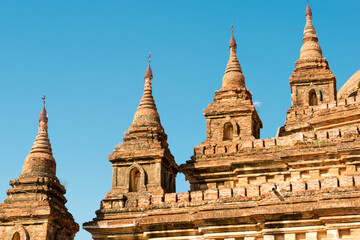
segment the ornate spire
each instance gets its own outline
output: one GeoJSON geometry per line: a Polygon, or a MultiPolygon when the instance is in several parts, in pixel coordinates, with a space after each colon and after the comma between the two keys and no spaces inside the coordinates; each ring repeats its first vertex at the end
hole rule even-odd
{"type": "Polygon", "coordinates": [[[156,105],[152,95],[152,85],[151,87],[152,82],[151,81],[153,77],[152,72],[150,65],[151,59],[151,54],[149,54],[149,64],[147,69],[146,70],[145,75],[144,92],[142,98],[135,114],[133,122],[130,128],[130,129],[135,127],[144,126],[154,126],[162,128],[159,115],[157,111],[156,105]]]}
{"type": "Polygon", "coordinates": [[[308,2],[305,13],[306,19],[306,23],[304,31],[303,45],[300,52],[300,59],[309,58],[323,58],[322,51],[320,46],[318,43],[318,38],[316,35],[316,31],[313,25],[312,20],[312,12],[308,2]]]}
{"type": "Polygon", "coordinates": [[[236,41],[233,34],[233,26],[231,27],[232,35],[232,36],[229,43],[230,52],[230,56],[223,78],[222,89],[220,90],[230,90],[234,89],[245,88],[245,79],[242,73],[242,70],[239,62],[236,55],[236,50],[237,46],[236,41]]]}
{"type": "Polygon", "coordinates": [[[28,156],[27,157],[24,164],[22,173],[19,178],[31,177],[46,176],[51,177],[55,177],[56,173],[56,165],[55,160],[53,156],[51,145],[48,136],[48,126],[47,124],[48,120],[47,113],[45,107],[45,94],[42,101],[44,105],[39,118],[39,127],[37,136],[28,156]]]}

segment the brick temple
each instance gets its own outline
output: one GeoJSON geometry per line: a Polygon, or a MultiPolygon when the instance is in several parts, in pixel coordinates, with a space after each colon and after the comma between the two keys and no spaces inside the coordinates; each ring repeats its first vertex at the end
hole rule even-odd
{"type": "Polygon", "coordinates": [[[101,203],[100,209],[96,211],[96,217],[91,221],[83,224],[84,229],[90,232],[94,240],[117,239],[153,239],[274,240],[305,240],[360,239],[360,101],[357,92],[360,75],[354,75],[337,94],[335,77],[322,53],[313,23],[311,9],[307,5],[303,45],[293,73],[290,77],[291,100],[292,104],[287,113],[285,125],[280,127],[275,138],[260,139],[262,122],[252,101],[252,95],[246,87],[246,81],[236,54],[237,44],[233,35],[229,42],[230,56],[222,81],[222,88],[216,92],[213,100],[204,111],[206,122],[206,140],[196,147],[190,161],[177,167],[166,142],[166,137],[152,96],[151,81],[153,76],[149,65],[145,75],[145,90],[133,121],[120,146],[116,146],[109,159],[113,167],[112,187],[101,203]],[[178,171],[184,173],[190,185],[190,192],[176,193],[173,179],[178,171]]]}
{"type": "MultiPolygon", "coordinates": [[[[149,62],[144,78],[144,92],[132,122],[122,141],[108,157],[112,165],[112,186],[102,201],[94,219],[83,224],[83,228],[91,234],[94,240],[146,239],[161,240],[170,239],[181,240],[360,240],[360,98],[358,94],[360,83],[360,71],[355,74],[337,91],[335,75],[331,71],[328,61],[324,58],[312,20],[312,12],[308,4],[305,13],[306,21],[302,46],[299,59],[295,63],[295,68],[290,78],[291,106],[288,110],[284,126],[279,127],[275,138],[260,139],[260,131],[263,125],[254,105],[237,54],[237,45],[233,32],[229,44],[230,55],[220,89],[216,91],[213,100],[203,112],[206,120],[206,140],[194,148],[194,155],[185,164],[177,165],[168,145],[167,136],[161,122],[152,92],[153,73],[149,62]],[[190,186],[189,192],[176,193],[175,179],[179,172],[185,174],[190,186]]],[[[45,104],[39,119],[39,133],[18,179],[10,181],[11,189],[7,191],[8,198],[0,206],[0,239],[13,240],[72,240],[79,228],[65,206],[65,190],[56,177],[56,167],[47,133],[47,118],[45,104]]]]}

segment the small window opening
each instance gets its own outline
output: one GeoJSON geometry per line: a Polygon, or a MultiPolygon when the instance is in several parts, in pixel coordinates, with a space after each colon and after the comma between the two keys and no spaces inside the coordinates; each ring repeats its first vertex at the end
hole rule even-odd
{"type": "Polygon", "coordinates": [[[131,170],[130,177],[130,192],[138,192],[140,189],[140,173],[138,169],[137,168],[133,168],[135,169],[131,170]]]}
{"type": "Polygon", "coordinates": [[[174,183],[173,179],[174,181],[173,176],[171,173],[169,176],[169,190],[170,192],[174,192],[173,187],[173,181],[174,183]]]}
{"type": "Polygon", "coordinates": [[[224,125],[224,129],[223,140],[232,140],[233,138],[233,125],[229,122],[224,125]]]}
{"type": "Polygon", "coordinates": [[[20,240],[20,234],[17,232],[13,235],[12,240],[20,240]]]}
{"type": "Polygon", "coordinates": [[[310,89],[309,96],[309,106],[316,106],[318,104],[317,101],[317,97],[314,89],[312,89],[311,91],[310,89]]]}
{"type": "Polygon", "coordinates": [[[323,95],[322,91],[319,91],[319,92],[320,97],[319,95],[320,98],[321,103],[323,100],[323,95]]]}

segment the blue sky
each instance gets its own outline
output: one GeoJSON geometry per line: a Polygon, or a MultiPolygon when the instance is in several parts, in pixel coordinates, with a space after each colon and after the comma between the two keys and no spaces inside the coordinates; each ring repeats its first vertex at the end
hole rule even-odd
{"type": "MultiPolygon", "coordinates": [[[[17,178],[37,133],[38,117],[42,107],[42,94],[46,94],[49,119],[49,133],[57,166],[57,175],[67,190],[68,208],[80,225],[94,217],[100,201],[111,187],[111,165],[106,158],[119,143],[130,125],[143,91],[143,78],[147,65],[147,55],[152,52],[153,93],[171,150],[178,164],[184,163],[193,154],[193,148],[205,139],[205,119],[201,112],[212,100],[215,90],[221,89],[221,80],[229,57],[228,44],[231,35],[230,26],[234,23],[234,33],[238,46],[238,57],[246,79],[246,85],[253,94],[253,100],[259,102],[258,111],[264,126],[261,132],[262,138],[274,137],[278,127],[283,125],[290,102],[289,77],[299,56],[305,22],[306,0],[182,1],[0,1],[0,110],[2,114],[0,121],[0,200],[5,199],[9,180],[17,178]]],[[[314,24],[324,54],[337,78],[338,90],[359,68],[360,45],[358,44],[360,19],[359,14],[360,0],[310,0],[314,24]]],[[[177,191],[188,191],[188,185],[180,173],[177,187],[177,191]]],[[[90,235],[81,229],[75,240],[91,239],[90,235]]]]}

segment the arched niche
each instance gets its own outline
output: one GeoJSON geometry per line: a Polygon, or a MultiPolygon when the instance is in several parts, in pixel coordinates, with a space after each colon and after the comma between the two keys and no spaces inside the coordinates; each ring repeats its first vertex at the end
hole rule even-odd
{"type": "Polygon", "coordinates": [[[28,234],[27,233],[25,229],[22,224],[16,224],[13,228],[13,229],[9,234],[7,238],[9,240],[29,240],[28,234]]]}
{"type": "Polygon", "coordinates": [[[20,240],[20,236],[19,232],[15,232],[13,235],[12,240],[20,240]]]}
{"type": "Polygon", "coordinates": [[[140,179],[141,175],[139,170],[135,167],[130,172],[130,177],[129,192],[139,192],[140,190],[140,179]]]}
{"type": "Polygon", "coordinates": [[[314,106],[318,105],[318,101],[316,93],[314,89],[311,89],[309,92],[309,106],[314,106]]]}
{"type": "Polygon", "coordinates": [[[126,173],[126,181],[125,183],[128,188],[128,191],[131,192],[138,192],[142,190],[146,190],[145,181],[146,173],[142,166],[136,163],[133,163],[128,169],[126,173]]]}
{"type": "Polygon", "coordinates": [[[230,122],[228,122],[224,124],[223,131],[223,140],[232,140],[234,135],[234,128],[232,123],[230,122]]]}

